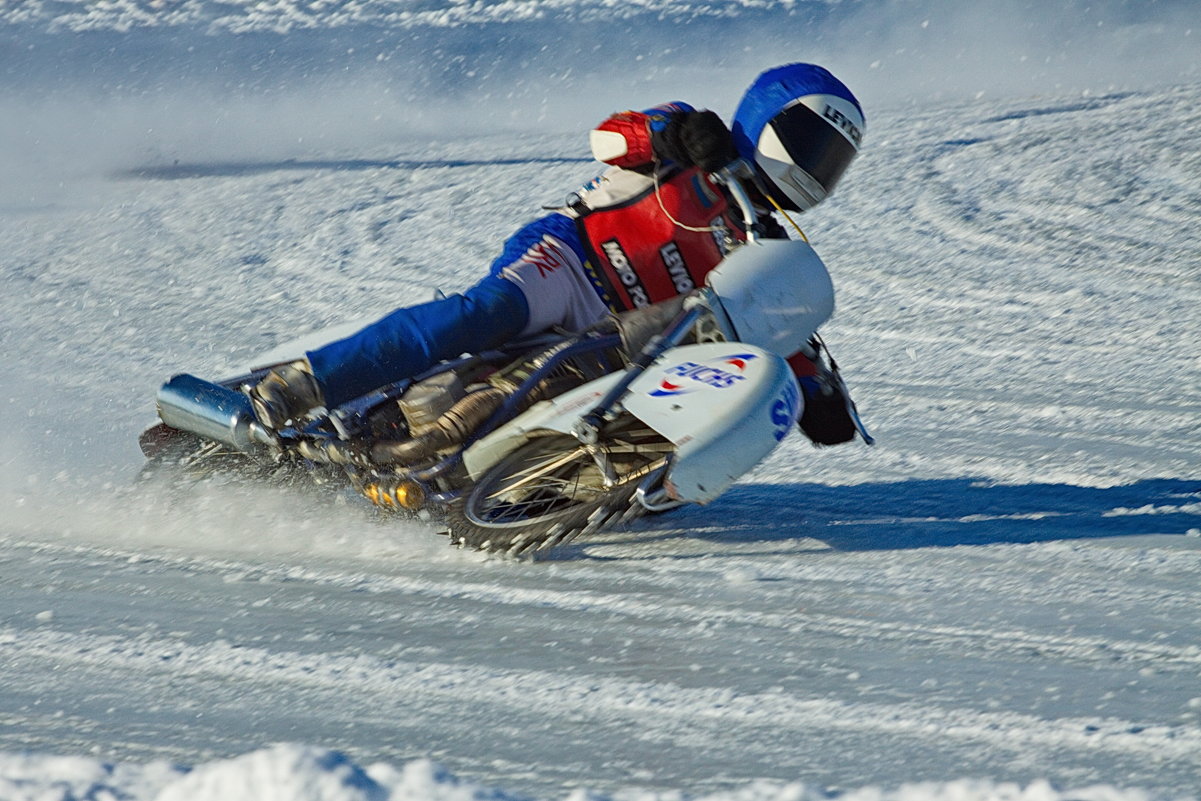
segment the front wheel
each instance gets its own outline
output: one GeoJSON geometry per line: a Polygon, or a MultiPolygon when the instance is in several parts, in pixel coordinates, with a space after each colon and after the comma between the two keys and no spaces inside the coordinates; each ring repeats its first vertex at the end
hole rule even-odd
{"type": "Polygon", "coordinates": [[[673,446],[638,421],[630,421],[618,430],[606,431],[596,446],[586,446],[570,435],[555,433],[538,436],[509,454],[487,471],[465,496],[451,506],[448,521],[453,542],[463,546],[518,555],[544,551],[584,533],[599,530],[603,525],[631,510],[631,500],[641,480],[663,465],[673,446]]]}

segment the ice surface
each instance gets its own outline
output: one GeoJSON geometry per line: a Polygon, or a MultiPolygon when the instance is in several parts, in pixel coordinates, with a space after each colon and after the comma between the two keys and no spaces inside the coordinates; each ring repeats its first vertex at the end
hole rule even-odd
{"type": "Polygon", "coordinates": [[[0,273],[0,799],[522,798],[1071,801],[1196,798],[1201,766],[1201,485],[1199,459],[1201,96],[1195,57],[1201,10],[1194,2],[1041,4],[703,2],[58,2],[0,4],[0,273]],[[177,370],[214,376],[305,331],[385,312],[474,282],[508,233],[593,174],[584,130],[611,110],[681,97],[726,113],[759,68],[798,57],[824,61],[863,95],[870,123],[866,149],[832,199],[802,221],[837,282],[838,312],[825,333],[880,444],[816,450],[793,438],[721,500],[571,546],[547,563],[522,566],[449,549],[428,524],[381,520],[357,503],[230,484],[171,494],[136,483],[138,431],[152,419],[155,388],[177,370]]]}

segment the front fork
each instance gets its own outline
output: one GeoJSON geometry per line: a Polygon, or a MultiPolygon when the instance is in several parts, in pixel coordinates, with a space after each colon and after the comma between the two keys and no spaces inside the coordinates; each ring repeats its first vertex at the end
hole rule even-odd
{"type": "Polygon", "coordinates": [[[685,299],[682,310],[661,334],[653,336],[633,359],[620,380],[604,395],[598,403],[580,417],[573,426],[572,433],[584,446],[595,446],[599,439],[600,430],[605,424],[614,420],[620,412],[620,402],[634,382],[648,370],[662,355],[679,344],[701,321],[712,320],[724,340],[734,340],[736,336],[715,292],[707,286],[693,292],[685,299]]]}

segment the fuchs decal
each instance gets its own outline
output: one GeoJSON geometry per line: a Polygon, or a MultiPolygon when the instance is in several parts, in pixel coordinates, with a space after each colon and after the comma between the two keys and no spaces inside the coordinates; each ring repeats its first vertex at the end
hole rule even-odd
{"type": "Polygon", "coordinates": [[[602,251],[629,294],[632,303],[638,308],[650,305],[650,299],[642,283],[617,239],[610,239],[601,244],[602,251]]]}
{"type": "Polygon", "coordinates": [[[672,366],[666,369],[658,387],[647,394],[653,397],[664,397],[682,395],[704,386],[716,389],[725,389],[745,380],[744,372],[748,363],[758,357],[754,354],[732,354],[702,363],[687,361],[672,366]]]}

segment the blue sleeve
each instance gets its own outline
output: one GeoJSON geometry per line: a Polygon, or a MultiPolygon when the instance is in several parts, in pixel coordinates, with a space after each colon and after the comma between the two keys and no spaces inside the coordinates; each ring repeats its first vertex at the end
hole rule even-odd
{"type": "Polygon", "coordinates": [[[583,264],[588,260],[579,236],[575,220],[563,214],[553,213],[529,223],[509,237],[504,244],[502,252],[492,263],[490,273],[495,276],[506,267],[522,257],[528,250],[542,240],[547,233],[571,247],[583,264]]]}
{"type": "Polygon", "coordinates": [[[652,133],[662,131],[670,120],[672,115],[678,113],[695,111],[695,107],[681,101],[668,102],[643,111],[650,119],[650,128],[652,133]]]}

